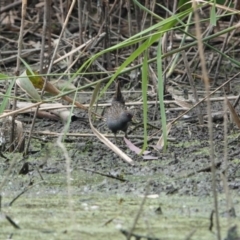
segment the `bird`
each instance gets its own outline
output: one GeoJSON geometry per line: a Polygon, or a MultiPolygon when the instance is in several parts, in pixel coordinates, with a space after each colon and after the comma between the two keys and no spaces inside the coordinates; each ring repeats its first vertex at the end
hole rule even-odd
{"type": "Polygon", "coordinates": [[[133,117],[133,113],[127,110],[126,110],[124,97],[123,96],[121,92],[120,85],[120,84],[119,80],[116,84],[116,89],[111,103],[111,107],[108,109],[106,117],[106,123],[108,127],[113,133],[115,137],[115,141],[117,132],[121,130],[125,133],[125,137],[127,137],[127,131],[129,122],[131,122],[133,117]]]}

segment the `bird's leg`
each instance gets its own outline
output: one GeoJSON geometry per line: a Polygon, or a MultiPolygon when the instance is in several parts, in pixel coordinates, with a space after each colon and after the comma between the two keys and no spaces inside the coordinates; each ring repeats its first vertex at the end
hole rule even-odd
{"type": "Polygon", "coordinates": [[[114,133],[115,141],[116,146],[117,144],[117,140],[116,133],[114,133]]]}

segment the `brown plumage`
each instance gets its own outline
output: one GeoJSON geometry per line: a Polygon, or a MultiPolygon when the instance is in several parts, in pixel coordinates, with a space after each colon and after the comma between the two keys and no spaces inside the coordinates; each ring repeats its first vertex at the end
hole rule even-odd
{"type": "Polygon", "coordinates": [[[125,133],[125,137],[127,137],[127,135],[128,123],[132,121],[133,114],[125,108],[125,101],[123,97],[121,92],[119,80],[116,85],[116,90],[113,98],[112,101],[111,107],[108,109],[106,118],[106,122],[109,129],[114,133],[115,137],[116,137],[117,132],[121,130],[122,131],[125,133]]]}

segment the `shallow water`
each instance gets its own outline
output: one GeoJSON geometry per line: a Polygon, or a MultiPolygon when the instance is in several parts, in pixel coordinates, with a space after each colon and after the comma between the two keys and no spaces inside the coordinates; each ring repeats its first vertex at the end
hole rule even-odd
{"type": "MultiPolygon", "coordinates": [[[[127,239],[119,230],[121,229],[129,231],[133,225],[134,220],[137,215],[140,206],[143,199],[143,195],[136,193],[124,193],[114,194],[109,191],[109,193],[94,192],[90,193],[90,185],[107,184],[108,181],[110,185],[117,180],[107,180],[100,176],[91,177],[88,173],[76,171],[72,172],[71,188],[66,187],[66,175],[60,174],[52,174],[45,175],[45,181],[35,182],[34,186],[16,200],[11,207],[8,206],[9,202],[20,193],[22,188],[16,189],[13,184],[16,179],[9,181],[2,193],[2,212],[8,216],[19,225],[20,229],[16,229],[5,219],[1,217],[1,224],[0,239],[6,239],[13,234],[13,239],[127,239]]],[[[210,215],[213,208],[213,204],[212,197],[198,197],[188,196],[168,195],[164,193],[152,194],[148,196],[141,212],[139,219],[133,232],[139,235],[164,239],[185,239],[192,234],[191,239],[216,239],[215,233],[216,231],[214,223],[213,232],[209,232],[210,220],[210,215]]],[[[239,219],[233,219],[228,223],[225,211],[225,196],[221,195],[219,200],[220,204],[221,222],[221,226],[222,236],[226,236],[228,227],[239,221],[239,219]]],[[[22,183],[26,183],[30,178],[27,176],[17,178],[22,183]]]]}

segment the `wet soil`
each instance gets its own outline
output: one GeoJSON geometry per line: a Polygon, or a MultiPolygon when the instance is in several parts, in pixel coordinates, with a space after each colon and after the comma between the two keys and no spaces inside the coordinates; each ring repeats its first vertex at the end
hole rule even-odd
{"type": "MultiPolygon", "coordinates": [[[[209,144],[209,133],[206,121],[204,125],[199,125],[195,111],[189,113],[190,121],[183,118],[174,124],[169,135],[168,149],[164,152],[155,150],[156,138],[149,142],[148,150],[158,159],[150,160],[144,160],[142,156],[133,153],[126,145],[122,137],[122,133],[118,134],[117,146],[135,161],[135,166],[129,165],[109,149],[94,136],[88,137],[66,136],[64,143],[69,161],[61,148],[56,144],[57,138],[47,134],[42,134],[43,130],[59,133],[63,130],[64,126],[60,121],[38,119],[35,127],[29,155],[23,158],[21,153],[6,154],[10,161],[2,161],[0,166],[1,176],[1,183],[6,176],[7,180],[2,191],[2,212],[13,219],[21,229],[16,229],[2,216],[1,224],[4,230],[0,234],[0,239],[4,239],[12,234],[17,239],[48,239],[127,239],[121,231],[130,231],[138,212],[142,212],[133,233],[158,239],[185,239],[192,234],[192,239],[216,239],[216,224],[210,232],[211,221],[210,217],[213,209],[212,179],[209,144]],[[24,162],[29,164],[28,175],[20,174],[24,162]],[[9,208],[9,203],[17,196],[26,190],[9,208]],[[145,195],[147,198],[143,208],[139,210],[145,195]],[[16,162],[9,175],[8,171],[10,164],[16,162]]],[[[230,190],[226,197],[226,188],[224,184],[224,142],[223,121],[213,122],[214,155],[217,170],[216,177],[222,236],[226,236],[228,228],[239,221],[238,216],[229,219],[230,210],[234,209],[237,215],[238,210],[240,180],[239,163],[239,132],[228,123],[228,159],[227,184],[230,190]]],[[[70,125],[69,133],[92,133],[87,118],[87,114],[79,110],[74,110],[76,118],[70,125]]],[[[141,148],[143,144],[143,131],[142,126],[136,128],[136,124],[132,124],[129,129],[129,139],[141,148]]],[[[116,142],[101,119],[93,123],[102,133],[107,133],[110,140],[116,142]]],[[[158,110],[149,106],[149,120],[151,120],[153,115],[160,116],[158,110]]],[[[169,111],[168,119],[174,118],[181,113],[169,111]]],[[[137,119],[141,122],[141,112],[136,108],[137,119]]],[[[148,136],[156,132],[155,128],[149,127],[148,136]]],[[[213,111],[218,111],[219,104],[213,104],[213,111]]],[[[26,121],[26,116],[21,115],[18,120],[26,121]]],[[[159,117],[156,121],[148,121],[159,126],[159,117]]],[[[25,123],[25,131],[31,126],[25,123]]],[[[161,133],[155,136],[160,137],[161,133]]]]}

